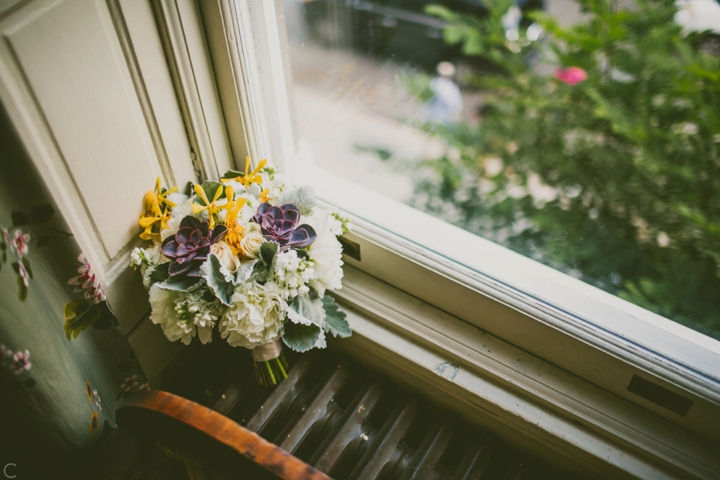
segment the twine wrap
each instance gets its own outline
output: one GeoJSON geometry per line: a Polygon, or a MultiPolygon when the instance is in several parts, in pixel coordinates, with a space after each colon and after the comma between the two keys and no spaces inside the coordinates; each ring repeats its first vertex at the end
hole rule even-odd
{"type": "Polygon", "coordinates": [[[251,350],[253,360],[256,362],[265,362],[277,358],[281,355],[282,351],[282,344],[278,339],[277,341],[264,345],[256,347],[251,350]]]}

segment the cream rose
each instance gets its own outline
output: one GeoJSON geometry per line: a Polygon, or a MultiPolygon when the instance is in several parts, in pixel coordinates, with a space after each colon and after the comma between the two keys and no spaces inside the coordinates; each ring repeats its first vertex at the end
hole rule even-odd
{"type": "Polygon", "coordinates": [[[260,248],[264,240],[258,224],[250,222],[247,227],[244,235],[240,243],[240,246],[246,258],[253,259],[257,259],[259,256],[260,248]]]}
{"type": "Polygon", "coordinates": [[[232,250],[226,242],[220,241],[211,246],[211,252],[217,256],[222,266],[232,273],[235,273],[240,266],[240,260],[237,256],[233,254],[232,250]]]}

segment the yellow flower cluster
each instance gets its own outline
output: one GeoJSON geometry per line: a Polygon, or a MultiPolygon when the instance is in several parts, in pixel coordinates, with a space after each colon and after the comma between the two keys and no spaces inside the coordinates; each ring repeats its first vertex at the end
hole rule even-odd
{"type": "Polygon", "coordinates": [[[143,203],[144,211],[139,220],[139,224],[144,230],[139,236],[144,240],[160,240],[160,231],[167,228],[167,221],[171,218],[172,212],[172,208],[177,205],[169,200],[167,196],[172,193],[177,192],[177,186],[163,191],[159,176],[156,180],[155,190],[146,192],[143,203]]]}
{"type": "MultiPolygon", "coordinates": [[[[246,155],[246,161],[244,174],[233,178],[225,178],[221,179],[222,182],[235,181],[242,184],[247,188],[253,183],[262,184],[262,178],[259,172],[264,168],[267,163],[267,159],[264,159],[258,163],[257,167],[251,172],[249,171],[251,163],[250,159],[246,155]]],[[[261,203],[267,202],[268,198],[269,189],[265,188],[261,193],[260,198],[261,203]]]]}
{"type": "MultiPolygon", "coordinates": [[[[207,191],[199,184],[194,184],[193,189],[201,202],[192,204],[192,211],[195,216],[206,210],[208,216],[209,228],[213,229],[220,220],[219,214],[223,210],[227,211],[223,222],[228,230],[223,240],[230,248],[234,255],[246,258],[254,258],[253,254],[244,250],[243,239],[247,233],[237,220],[242,208],[246,203],[246,198],[236,197],[233,187],[229,185],[218,186],[214,193],[207,191]],[[223,203],[223,192],[227,201],[223,203]]],[[[146,193],[143,201],[144,211],[139,220],[139,225],[144,229],[140,235],[142,239],[159,241],[161,237],[161,231],[168,228],[168,222],[172,215],[172,208],[177,205],[170,201],[166,196],[177,191],[177,186],[167,190],[163,190],[160,178],[157,178],[155,189],[146,193]]],[[[251,170],[251,161],[247,156],[244,173],[238,172],[238,177],[221,179],[222,182],[236,181],[247,188],[254,183],[262,185],[261,171],[268,162],[264,159],[258,163],[257,167],[251,170]]],[[[259,199],[262,204],[268,201],[269,189],[261,190],[259,199]]]]}

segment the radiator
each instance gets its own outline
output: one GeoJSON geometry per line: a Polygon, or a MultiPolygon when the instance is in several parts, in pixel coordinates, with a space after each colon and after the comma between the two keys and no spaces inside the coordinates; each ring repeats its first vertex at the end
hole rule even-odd
{"type": "Polygon", "coordinates": [[[337,480],[360,479],[402,480],[407,479],[487,479],[518,480],[567,478],[567,474],[557,470],[525,452],[519,451],[496,437],[480,431],[423,401],[379,376],[357,365],[344,363],[327,354],[297,359],[287,378],[272,391],[256,386],[251,375],[238,376],[217,398],[211,407],[337,480]]]}

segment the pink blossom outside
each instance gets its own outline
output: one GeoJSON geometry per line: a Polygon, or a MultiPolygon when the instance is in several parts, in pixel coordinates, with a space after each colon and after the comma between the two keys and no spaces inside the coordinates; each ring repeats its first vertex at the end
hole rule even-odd
{"type": "Polygon", "coordinates": [[[554,74],[555,78],[570,85],[575,85],[580,82],[586,80],[587,76],[586,72],[582,69],[578,67],[573,66],[566,69],[557,69],[554,74]]]}

